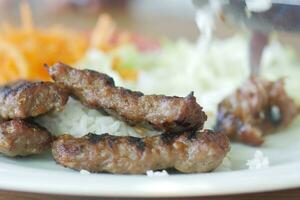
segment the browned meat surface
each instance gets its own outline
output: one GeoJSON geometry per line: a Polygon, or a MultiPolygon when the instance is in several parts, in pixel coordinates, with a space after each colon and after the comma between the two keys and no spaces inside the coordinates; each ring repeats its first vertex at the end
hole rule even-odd
{"type": "Polygon", "coordinates": [[[12,121],[0,122],[0,153],[4,154],[4,155],[13,157],[16,156],[23,156],[39,154],[45,150],[50,148],[52,140],[50,133],[45,129],[39,126],[32,123],[27,122],[23,120],[10,120],[12,121]]]}
{"type": "Polygon", "coordinates": [[[208,130],[194,133],[170,134],[164,134],[152,137],[138,138],[126,136],[112,136],[107,134],[101,135],[89,134],[81,138],[75,138],[70,135],[64,135],[60,136],[53,142],[52,151],[54,158],[58,163],[64,166],[78,170],[87,170],[91,172],[105,172],[125,174],[139,174],[144,173],[148,170],[158,170],[170,168],[174,168],[184,173],[205,172],[211,171],[218,167],[229,150],[229,140],[225,134],[213,132],[208,130]]]}
{"type": "Polygon", "coordinates": [[[66,103],[68,99],[68,93],[63,89],[53,83],[49,82],[34,82],[20,81],[10,85],[4,86],[0,89],[0,116],[4,119],[13,119],[18,118],[22,119],[30,117],[34,117],[51,111],[56,111],[61,110],[66,103]]]}
{"type": "Polygon", "coordinates": [[[299,113],[299,108],[291,98],[285,92],[283,79],[275,82],[268,81],[255,77],[251,77],[239,88],[231,95],[226,98],[219,104],[216,129],[225,132],[230,138],[235,139],[247,144],[256,146],[262,144],[264,140],[263,135],[274,131],[280,128],[288,126],[291,122],[299,113]]]}
{"type": "Polygon", "coordinates": [[[202,107],[198,105],[195,98],[192,93],[185,98],[177,97],[169,97],[161,95],[144,95],[139,92],[134,92],[120,87],[116,87],[112,78],[104,74],[88,70],[78,70],[61,63],[58,63],[53,66],[48,68],[49,73],[55,81],[57,83],[69,89],[74,97],[78,99],[84,104],[89,107],[103,110],[107,113],[115,116],[131,125],[142,125],[166,132],[173,132],[194,131],[202,128],[207,118],[206,114],[202,111],[202,107]]]}

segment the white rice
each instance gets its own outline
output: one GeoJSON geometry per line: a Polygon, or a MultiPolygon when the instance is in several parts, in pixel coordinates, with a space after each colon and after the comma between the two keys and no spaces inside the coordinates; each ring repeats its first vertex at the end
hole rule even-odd
{"type": "Polygon", "coordinates": [[[250,170],[256,170],[263,169],[269,167],[270,164],[269,159],[268,157],[264,156],[263,152],[262,152],[259,150],[258,149],[255,153],[253,158],[247,161],[246,165],[247,165],[250,170]]]}
{"type": "Polygon", "coordinates": [[[148,170],[146,173],[147,176],[150,177],[164,177],[169,176],[168,172],[166,170],[158,171],[148,170]]]}
{"type": "MultiPolygon", "coordinates": [[[[70,98],[65,108],[62,112],[55,113],[50,115],[46,115],[39,118],[37,118],[37,122],[42,125],[49,130],[52,134],[57,135],[66,134],[70,134],[77,137],[80,137],[89,133],[102,134],[107,133],[120,136],[133,136],[138,137],[142,136],[131,127],[127,125],[123,122],[118,120],[113,117],[107,116],[102,114],[98,111],[94,109],[90,109],[84,106],[80,103],[74,99],[70,98]]],[[[150,131],[146,133],[149,135],[155,134],[155,132],[150,132],[150,131]]]]}
{"type": "Polygon", "coordinates": [[[89,171],[85,170],[80,170],[80,174],[84,175],[88,175],[91,174],[89,171]]]}

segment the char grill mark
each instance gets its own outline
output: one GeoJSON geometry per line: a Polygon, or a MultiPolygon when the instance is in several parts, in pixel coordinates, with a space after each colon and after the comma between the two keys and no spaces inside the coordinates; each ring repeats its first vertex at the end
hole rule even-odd
{"type": "Polygon", "coordinates": [[[127,140],[129,144],[135,146],[139,151],[143,152],[145,149],[145,145],[144,141],[140,138],[132,137],[127,137],[127,140]]]}
{"type": "Polygon", "coordinates": [[[55,82],[63,87],[68,89],[74,97],[80,101],[85,105],[91,108],[104,110],[105,112],[122,120],[133,126],[143,126],[150,127],[156,130],[172,133],[178,133],[186,131],[195,131],[203,128],[203,125],[207,118],[206,114],[203,111],[201,106],[197,103],[193,93],[184,98],[180,97],[169,97],[161,95],[145,95],[140,92],[136,92],[120,87],[116,87],[112,78],[104,74],[89,70],[80,70],[72,68],[62,63],[58,63],[51,67],[47,67],[50,74],[55,82]]]}
{"type": "Polygon", "coordinates": [[[89,143],[94,144],[98,143],[99,141],[106,137],[107,137],[108,134],[99,135],[91,133],[87,134],[85,137],[88,139],[89,143]]]}
{"type": "Polygon", "coordinates": [[[164,145],[170,145],[173,141],[173,140],[179,136],[179,134],[161,134],[160,137],[161,140],[164,145]]]}

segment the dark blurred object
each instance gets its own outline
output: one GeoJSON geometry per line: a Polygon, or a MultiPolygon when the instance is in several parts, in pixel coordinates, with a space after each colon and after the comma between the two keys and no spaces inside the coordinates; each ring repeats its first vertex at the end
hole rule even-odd
{"type": "Polygon", "coordinates": [[[265,46],[268,44],[268,35],[262,32],[253,30],[252,33],[250,40],[249,55],[250,59],[249,61],[251,73],[253,75],[259,75],[260,68],[260,64],[265,46]]]}
{"type": "MultiPolygon", "coordinates": [[[[263,10],[259,11],[252,11],[247,7],[247,0],[231,0],[225,1],[220,0],[218,4],[222,7],[222,13],[229,19],[233,21],[242,26],[246,26],[252,29],[257,30],[261,32],[269,32],[274,30],[287,31],[300,31],[300,0],[280,1],[281,2],[287,2],[282,4],[275,3],[271,4],[270,9],[263,10]]],[[[210,1],[204,0],[193,0],[194,4],[198,7],[202,7],[209,4],[210,1]]],[[[279,2],[274,0],[270,2],[279,2]]],[[[260,1],[263,2],[263,0],[260,1]]]]}
{"type": "Polygon", "coordinates": [[[274,30],[287,31],[300,31],[300,6],[296,4],[297,5],[281,4],[272,4],[272,7],[268,10],[264,12],[247,12],[247,7],[245,1],[230,0],[228,5],[224,5],[224,12],[226,16],[242,25],[246,25],[252,29],[258,30],[262,32],[269,32],[274,30]]]}

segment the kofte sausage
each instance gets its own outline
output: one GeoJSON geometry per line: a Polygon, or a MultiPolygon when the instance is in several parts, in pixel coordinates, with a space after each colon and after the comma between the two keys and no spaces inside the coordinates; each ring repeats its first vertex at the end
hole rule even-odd
{"type": "Polygon", "coordinates": [[[299,108],[291,98],[287,94],[284,88],[284,83],[282,79],[274,82],[272,81],[268,81],[258,77],[250,77],[245,83],[232,94],[225,98],[218,106],[218,112],[217,117],[216,130],[222,131],[228,135],[232,139],[234,139],[250,145],[256,146],[261,145],[264,141],[263,136],[280,128],[287,127],[299,113],[299,108]]]}
{"type": "Polygon", "coordinates": [[[24,156],[40,154],[46,150],[50,148],[52,140],[51,134],[44,128],[37,125],[33,123],[22,120],[13,120],[0,123],[0,153],[4,154],[4,155],[12,157],[17,156],[24,156]]]}
{"type": "Polygon", "coordinates": [[[148,170],[158,170],[170,168],[174,168],[181,172],[185,173],[208,172],[213,170],[220,165],[227,152],[230,150],[229,141],[226,135],[221,133],[204,130],[204,131],[193,133],[171,134],[164,134],[156,136],[142,138],[138,138],[127,136],[112,136],[107,134],[101,135],[89,134],[81,138],[76,138],[70,135],[64,135],[60,136],[53,142],[52,149],[53,156],[57,163],[70,168],[78,170],[87,170],[91,172],[106,172],[122,174],[139,174],[144,173],[148,170]]]}
{"type": "Polygon", "coordinates": [[[186,131],[195,131],[203,128],[203,125],[207,118],[206,114],[202,111],[202,107],[197,103],[195,98],[192,93],[186,97],[171,97],[160,95],[145,95],[140,92],[134,92],[120,87],[116,87],[112,78],[104,74],[89,70],[80,70],[72,68],[62,63],[57,63],[51,67],[47,67],[49,73],[56,83],[68,89],[75,98],[79,99],[82,103],[91,108],[100,109],[111,115],[115,116],[131,125],[141,125],[153,128],[160,131],[171,133],[178,133],[186,131]]]}
{"type": "Polygon", "coordinates": [[[52,111],[60,111],[67,102],[68,98],[68,94],[66,91],[55,84],[50,82],[36,82],[20,81],[15,83],[1,87],[0,90],[0,118],[5,119],[16,119],[14,118],[22,119],[39,116],[40,115],[52,111]]]}

